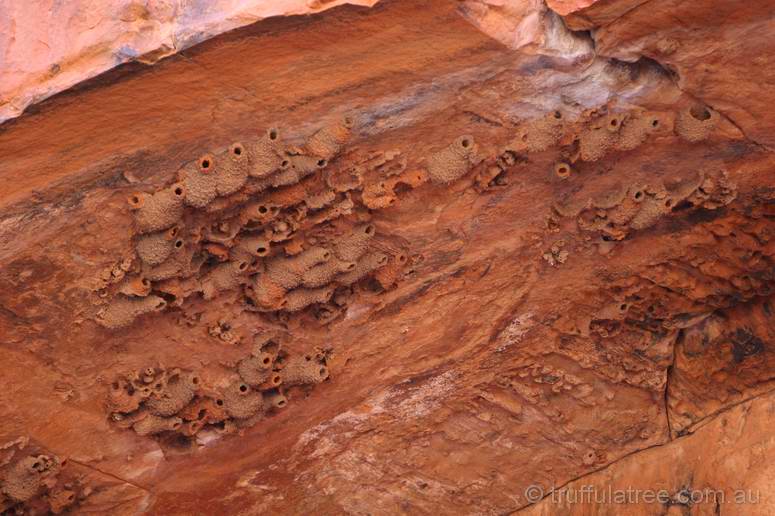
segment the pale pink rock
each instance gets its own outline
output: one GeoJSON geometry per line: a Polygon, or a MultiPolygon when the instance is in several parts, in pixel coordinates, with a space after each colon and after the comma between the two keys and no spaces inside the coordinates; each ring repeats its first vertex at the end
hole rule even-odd
{"type": "Polygon", "coordinates": [[[552,55],[572,60],[591,56],[593,52],[591,41],[568,30],[560,17],[548,8],[544,0],[465,0],[460,8],[462,14],[481,31],[512,49],[534,54],[552,55]]]}
{"type": "Polygon", "coordinates": [[[119,0],[71,0],[64,2],[52,0],[0,0],[0,122],[19,116],[26,107],[123,63],[133,61],[152,63],[216,35],[273,16],[287,16],[313,13],[344,4],[372,6],[380,0],[152,0],[145,1],[119,0]]]}
{"type": "Polygon", "coordinates": [[[548,7],[558,14],[564,16],[590,6],[600,0],[545,0],[548,7]]]}

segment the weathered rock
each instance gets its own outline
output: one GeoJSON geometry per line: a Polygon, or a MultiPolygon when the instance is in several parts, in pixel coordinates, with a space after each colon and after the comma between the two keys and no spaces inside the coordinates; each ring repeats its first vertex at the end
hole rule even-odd
{"type": "MultiPolygon", "coordinates": [[[[601,55],[633,62],[643,57],[655,60],[671,72],[680,88],[700,103],[706,104],[730,119],[751,139],[770,148],[775,148],[775,123],[771,114],[775,93],[761,85],[775,83],[775,68],[771,64],[775,41],[762,36],[775,30],[775,23],[770,4],[765,1],[704,0],[692,2],[676,0],[599,0],[587,7],[587,0],[571,7],[558,2],[558,12],[564,15],[568,26],[575,30],[593,30],[596,52],[601,55]]],[[[555,1],[549,0],[549,6],[554,8],[555,1]]]]}
{"type": "Polygon", "coordinates": [[[0,47],[2,54],[0,81],[0,122],[19,116],[29,104],[36,103],[121,64],[132,61],[151,64],[214,36],[268,17],[299,15],[319,12],[342,4],[373,5],[380,0],[252,0],[236,4],[223,0],[205,3],[160,1],[140,2],[129,0],[103,1],[98,3],[77,1],[56,3],[35,0],[28,2],[4,2],[0,19],[0,47]]]}
{"type": "MultiPolygon", "coordinates": [[[[580,37],[587,53],[547,46],[546,19],[561,20],[536,3],[539,23],[521,51],[504,45],[527,13],[511,2],[479,2],[485,10],[444,0],[393,0],[366,10],[346,6],[310,20],[272,19],[208,41],[143,73],[100,79],[87,89],[51,100],[0,131],[4,184],[0,197],[0,310],[3,434],[29,437],[117,487],[98,491],[84,501],[95,512],[199,513],[396,514],[508,513],[527,507],[526,488],[560,486],[577,479],[621,487],[663,482],[672,495],[686,486],[736,488],[764,489],[771,472],[772,311],[775,155],[752,134],[768,126],[756,116],[745,126],[720,105],[700,101],[657,59],[626,63],[590,53],[591,41],[624,53],[604,29],[580,37]],[[139,193],[169,192],[183,167],[214,186],[203,202],[177,204],[164,212],[182,245],[145,263],[135,254],[145,226],[126,200],[139,193]],[[221,189],[218,162],[207,162],[268,137],[272,142],[271,166],[221,189]],[[107,328],[97,324],[116,298],[133,306],[156,299],[155,310],[107,328]],[[334,138],[320,136],[343,120],[352,121],[334,138]],[[440,154],[456,166],[427,170],[440,154]],[[463,155],[449,146],[471,137],[463,155]]],[[[710,48],[729,35],[721,19],[702,34],[710,48]]],[[[751,55],[739,61],[752,81],[768,77],[751,55]]],[[[745,93],[718,82],[718,96],[746,103],[745,93]]],[[[675,22],[658,13],[652,32],[673,31],[675,22]]],[[[706,509],[670,503],[657,509],[700,513],[706,509]]],[[[603,0],[588,7],[590,12],[626,3],[603,0]]],[[[661,513],[648,504],[631,512],[661,513]]]]}
{"type": "Polygon", "coordinates": [[[547,515],[630,514],[635,516],[661,514],[725,514],[768,515],[775,511],[775,500],[772,495],[775,466],[763,457],[773,457],[775,444],[768,429],[772,423],[772,413],[775,408],[775,396],[771,393],[746,402],[706,421],[691,435],[623,459],[598,472],[588,475],[562,486],[538,486],[530,494],[535,497],[544,492],[547,496],[539,503],[520,512],[529,516],[547,515]]]}
{"type": "Polygon", "coordinates": [[[544,0],[465,0],[461,5],[461,13],[482,31],[514,50],[521,49],[525,52],[557,56],[567,60],[590,58],[593,50],[590,40],[583,35],[577,35],[567,30],[560,17],[553,11],[548,8],[544,0]]]}

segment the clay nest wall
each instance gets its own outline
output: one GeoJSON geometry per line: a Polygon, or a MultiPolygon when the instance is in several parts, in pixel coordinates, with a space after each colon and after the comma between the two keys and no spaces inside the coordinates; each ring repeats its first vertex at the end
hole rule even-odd
{"type": "MultiPolygon", "coordinates": [[[[697,436],[733,439],[722,427],[750,408],[752,423],[737,436],[751,446],[712,449],[715,462],[684,462],[669,471],[652,468],[640,478],[663,482],[671,503],[641,506],[644,515],[681,506],[681,491],[701,484],[731,490],[740,468],[729,453],[768,456],[773,448],[762,431],[771,419],[774,201],[772,153],[723,109],[681,88],[674,71],[649,58],[627,63],[602,56],[531,56],[507,49],[460,18],[455,2],[382,1],[370,12],[339,8],[301,23],[275,20],[214,40],[142,74],[105,78],[91,89],[53,100],[0,132],[8,185],[0,205],[0,324],[6,389],[0,398],[9,415],[0,428],[7,441],[40,443],[51,463],[88,471],[90,481],[39,473],[30,497],[12,494],[18,457],[3,462],[0,483],[7,507],[51,508],[51,489],[69,485],[79,510],[164,513],[214,512],[371,514],[515,511],[537,501],[525,495],[528,485],[547,490],[580,478],[605,483],[605,470],[637,477],[634,459],[657,465],[677,450],[697,454],[697,436]]],[[[748,483],[762,486],[769,470],[752,465],[748,483]]]]}

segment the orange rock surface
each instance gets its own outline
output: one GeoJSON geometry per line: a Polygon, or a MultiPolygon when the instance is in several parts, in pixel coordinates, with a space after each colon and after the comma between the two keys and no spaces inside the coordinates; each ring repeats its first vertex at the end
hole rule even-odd
{"type": "Polygon", "coordinates": [[[221,0],[202,2],[175,2],[167,0],[152,0],[148,2],[121,0],[51,2],[43,0],[4,2],[0,9],[0,45],[2,72],[0,79],[0,122],[19,116],[27,107],[126,62],[154,63],[209,38],[269,17],[315,13],[344,4],[370,6],[379,0],[252,0],[236,2],[221,0]]]}
{"type": "Polygon", "coordinates": [[[40,512],[139,514],[772,514],[773,327],[775,198],[766,53],[771,12],[765,2],[674,1],[516,2],[493,0],[384,0],[369,9],[346,5],[312,17],[270,19],[209,40],[149,67],[124,66],[43,103],[0,128],[3,186],[0,198],[0,382],[0,508],[40,512]],[[571,503],[556,496],[586,487],[596,492],[627,489],[662,493],[658,501],[571,503]],[[749,496],[739,503],[691,501],[702,490],[749,496]]]}

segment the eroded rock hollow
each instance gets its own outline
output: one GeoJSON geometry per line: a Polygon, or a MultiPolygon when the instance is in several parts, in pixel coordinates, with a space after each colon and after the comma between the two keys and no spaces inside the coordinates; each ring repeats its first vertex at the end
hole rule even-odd
{"type": "Polygon", "coordinates": [[[0,510],[12,514],[718,514],[773,514],[774,423],[775,139],[771,117],[775,15],[768,2],[641,0],[384,0],[377,2],[307,2],[312,16],[271,18],[206,41],[153,64],[126,64],[42,103],[0,126],[0,372],[0,510]],[[613,490],[657,494],[619,501],[604,497],[613,490]],[[588,487],[598,498],[569,497],[588,487]]]}

